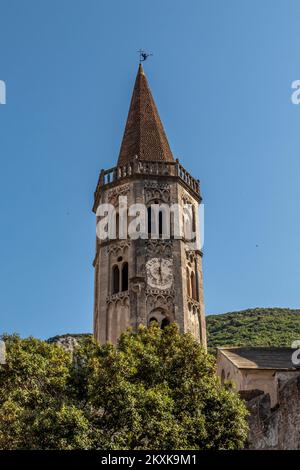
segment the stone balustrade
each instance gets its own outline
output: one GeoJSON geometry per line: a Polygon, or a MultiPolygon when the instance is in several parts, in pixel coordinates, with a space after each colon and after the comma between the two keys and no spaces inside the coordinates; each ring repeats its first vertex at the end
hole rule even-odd
{"type": "Polygon", "coordinates": [[[112,185],[116,182],[133,176],[144,175],[148,177],[151,176],[180,178],[190,189],[200,197],[200,185],[199,181],[191,176],[179,162],[179,159],[173,162],[157,161],[141,161],[136,157],[124,165],[111,168],[107,170],[101,170],[97,187],[95,193],[95,200],[97,199],[100,192],[106,185],[112,185]]]}

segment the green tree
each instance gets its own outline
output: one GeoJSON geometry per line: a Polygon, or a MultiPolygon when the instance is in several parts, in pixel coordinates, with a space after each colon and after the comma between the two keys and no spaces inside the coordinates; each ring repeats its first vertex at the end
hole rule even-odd
{"type": "Polygon", "coordinates": [[[70,386],[70,373],[73,367],[71,355],[59,347],[33,338],[21,339],[16,335],[3,337],[6,343],[7,355],[6,365],[0,366],[0,449],[61,449],[88,448],[91,444],[89,437],[89,421],[83,411],[72,397],[70,386]]]}
{"type": "Polygon", "coordinates": [[[7,365],[0,367],[0,449],[9,449],[173,449],[242,449],[247,433],[246,408],[236,393],[221,386],[216,376],[214,359],[205,353],[190,335],[179,335],[178,327],[174,324],[162,330],[154,325],[140,328],[137,334],[127,331],[121,337],[117,348],[111,345],[99,346],[89,338],[84,338],[72,355],[55,344],[50,344],[31,338],[23,340],[16,336],[6,337],[7,365]]]}

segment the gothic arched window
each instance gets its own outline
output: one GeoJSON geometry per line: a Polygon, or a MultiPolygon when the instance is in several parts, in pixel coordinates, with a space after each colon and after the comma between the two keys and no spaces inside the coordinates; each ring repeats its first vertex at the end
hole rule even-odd
{"type": "Polygon", "coordinates": [[[196,300],[197,300],[196,283],[196,278],[194,272],[192,272],[191,275],[191,282],[192,294],[192,298],[196,300]]]}
{"type": "Polygon", "coordinates": [[[119,267],[116,265],[115,265],[112,270],[112,293],[115,294],[119,292],[120,290],[120,276],[119,267]]]}
{"type": "Polygon", "coordinates": [[[128,264],[129,263],[125,262],[122,267],[122,291],[127,291],[128,289],[128,264]]]}
{"type": "Polygon", "coordinates": [[[187,290],[187,294],[190,298],[191,296],[190,280],[190,273],[188,268],[186,268],[186,274],[187,290]]]}

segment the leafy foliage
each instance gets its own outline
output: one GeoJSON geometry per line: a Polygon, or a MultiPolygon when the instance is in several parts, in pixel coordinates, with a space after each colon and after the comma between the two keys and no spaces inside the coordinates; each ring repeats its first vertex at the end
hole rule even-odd
{"type": "Polygon", "coordinates": [[[209,349],[212,353],[217,346],[286,346],[290,347],[293,341],[300,339],[300,310],[295,310],[284,308],[258,308],[216,315],[210,315],[206,318],[208,334],[208,341],[209,349]]]}
{"type": "Polygon", "coordinates": [[[31,338],[21,339],[17,336],[6,336],[7,364],[0,367],[0,449],[235,449],[243,447],[247,432],[245,405],[232,390],[221,387],[214,371],[214,359],[205,353],[190,335],[180,335],[175,324],[163,330],[152,324],[149,328],[141,327],[137,335],[127,331],[122,336],[116,349],[113,345],[98,346],[90,337],[81,337],[80,345],[72,354],[55,344],[51,344],[31,338]]]}

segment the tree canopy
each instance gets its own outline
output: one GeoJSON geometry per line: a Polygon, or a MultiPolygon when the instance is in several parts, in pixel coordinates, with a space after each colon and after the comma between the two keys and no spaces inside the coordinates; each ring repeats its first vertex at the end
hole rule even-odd
{"type": "Polygon", "coordinates": [[[163,330],[153,324],[149,328],[141,327],[136,335],[129,330],[121,336],[118,346],[95,344],[91,338],[85,337],[72,354],[56,344],[51,344],[32,338],[22,339],[16,335],[4,337],[7,353],[6,365],[0,365],[0,449],[104,449],[108,450],[141,449],[153,450],[158,449],[235,449],[242,448],[247,435],[246,408],[236,392],[222,386],[215,374],[214,358],[206,353],[189,334],[180,335],[177,326],[173,324],[163,330]]]}

